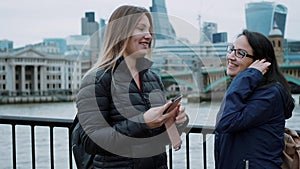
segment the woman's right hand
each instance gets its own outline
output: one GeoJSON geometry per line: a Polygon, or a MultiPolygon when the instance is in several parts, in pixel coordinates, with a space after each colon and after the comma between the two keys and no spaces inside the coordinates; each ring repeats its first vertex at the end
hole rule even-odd
{"type": "Polygon", "coordinates": [[[171,118],[175,118],[177,114],[179,111],[179,104],[172,110],[165,114],[163,114],[164,110],[166,110],[172,103],[173,102],[169,102],[164,105],[159,107],[155,107],[150,109],[144,113],[144,119],[147,126],[152,129],[155,128],[162,126],[167,120],[171,118]]]}
{"type": "Polygon", "coordinates": [[[268,70],[268,66],[272,65],[271,64],[270,62],[266,61],[266,59],[261,59],[263,60],[257,60],[252,63],[249,67],[250,68],[254,68],[262,72],[262,74],[265,74],[268,70]]]}

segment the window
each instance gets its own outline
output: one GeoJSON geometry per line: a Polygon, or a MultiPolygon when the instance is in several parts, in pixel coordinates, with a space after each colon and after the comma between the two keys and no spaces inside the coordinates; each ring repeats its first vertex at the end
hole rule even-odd
{"type": "Polygon", "coordinates": [[[27,80],[31,80],[31,75],[30,74],[26,74],[25,79],[27,80]]]}

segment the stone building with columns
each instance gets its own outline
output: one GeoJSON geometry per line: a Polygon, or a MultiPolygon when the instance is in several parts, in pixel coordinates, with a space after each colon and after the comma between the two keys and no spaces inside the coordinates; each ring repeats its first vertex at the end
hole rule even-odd
{"type": "Polygon", "coordinates": [[[49,50],[55,52],[46,52],[41,50],[37,50],[34,46],[26,46],[26,47],[5,52],[0,52],[0,96],[7,97],[19,97],[27,96],[25,97],[35,96],[33,97],[44,96],[71,95],[79,89],[81,77],[81,64],[75,57],[68,57],[53,50],[49,50]]]}

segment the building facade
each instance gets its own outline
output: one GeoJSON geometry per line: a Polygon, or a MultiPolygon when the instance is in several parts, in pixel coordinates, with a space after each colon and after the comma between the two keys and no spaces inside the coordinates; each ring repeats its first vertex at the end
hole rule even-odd
{"type": "Polygon", "coordinates": [[[285,31],[287,14],[288,10],[287,7],[281,4],[277,4],[276,2],[271,2],[264,1],[260,2],[251,2],[246,4],[245,12],[246,20],[246,26],[248,30],[260,32],[266,36],[268,36],[274,25],[277,24],[279,29],[282,33],[283,37],[285,36],[285,31]]]}
{"type": "Polygon", "coordinates": [[[278,64],[283,64],[284,62],[284,51],[283,44],[284,46],[283,40],[283,36],[281,31],[276,27],[274,27],[270,33],[268,37],[271,42],[272,42],[275,54],[276,59],[278,64]]]}
{"type": "Polygon", "coordinates": [[[26,47],[9,52],[0,52],[0,95],[5,96],[42,96],[60,93],[69,94],[76,92],[79,88],[81,77],[81,64],[75,59],[71,58],[67,58],[63,55],[56,53],[47,53],[40,51],[32,46],[26,46],[26,47]]]}

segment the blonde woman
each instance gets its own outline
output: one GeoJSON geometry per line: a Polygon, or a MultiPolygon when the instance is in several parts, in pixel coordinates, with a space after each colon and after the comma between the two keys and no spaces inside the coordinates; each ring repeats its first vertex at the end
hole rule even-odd
{"type": "Polygon", "coordinates": [[[150,70],[152,63],[149,59],[151,52],[152,41],[154,37],[153,30],[152,16],[146,8],[125,5],[118,8],[112,14],[107,25],[104,39],[103,50],[98,62],[94,66],[83,78],[81,88],[78,94],[76,103],[78,111],[77,115],[80,123],[83,129],[81,134],[86,152],[95,155],[93,162],[94,168],[108,168],[129,169],[133,168],[154,169],[163,169],[167,168],[166,146],[169,142],[164,123],[168,120],[174,117],[176,124],[183,126],[188,122],[184,107],[179,104],[167,114],[162,113],[171,103],[167,103],[163,92],[164,88],[159,76],[150,70]]]}

